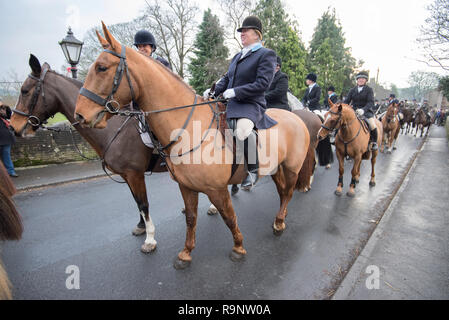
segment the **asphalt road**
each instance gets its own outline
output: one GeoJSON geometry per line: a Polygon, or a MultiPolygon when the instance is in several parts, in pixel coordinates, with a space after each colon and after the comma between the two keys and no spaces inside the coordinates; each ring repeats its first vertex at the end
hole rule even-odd
{"type": "MultiPolygon", "coordinates": [[[[2,256],[14,287],[14,299],[326,299],[332,296],[343,277],[358,255],[390,202],[392,195],[399,187],[409,166],[423,139],[400,135],[398,149],[392,155],[380,154],[377,164],[377,187],[369,188],[370,162],[363,161],[361,179],[355,198],[337,197],[333,194],[338,180],[337,163],[329,170],[318,168],[312,190],[307,195],[296,192],[290,204],[286,230],[282,237],[274,237],[271,227],[280,202],[271,178],[264,178],[251,193],[240,191],[233,201],[248,254],[244,262],[233,263],[228,257],[233,245],[231,234],[219,216],[206,216],[209,203],[204,195],[200,195],[196,248],[190,268],[180,271],[173,269],[173,262],[185,242],[185,220],[181,212],[183,204],[177,184],[166,174],[156,174],[147,180],[150,197],[150,212],[156,227],[157,251],[147,256],[139,251],[144,238],[131,236],[131,231],[138,221],[138,212],[127,186],[117,184],[106,178],[102,178],[18,194],[15,199],[24,220],[25,232],[21,241],[4,243],[2,256]],[[66,289],[66,267],[76,265],[80,271],[80,290],[66,289]]],[[[345,181],[345,193],[350,181],[351,162],[346,164],[345,181]]]]}

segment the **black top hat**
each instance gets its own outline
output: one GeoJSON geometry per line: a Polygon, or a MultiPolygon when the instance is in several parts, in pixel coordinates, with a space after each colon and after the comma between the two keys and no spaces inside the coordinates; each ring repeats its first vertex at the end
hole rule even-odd
{"type": "Polygon", "coordinates": [[[261,20],[258,17],[254,16],[250,16],[244,19],[241,27],[236,30],[239,32],[240,32],[244,29],[255,29],[262,33],[263,33],[262,24],[261,20]]]}
{"type": "Polygon", "coordinates": [[[309,73],[306,78],[306,80],[310,80],[314,82],[318,81],[317,80],[317,75],[313,73],[309,73]]]}
{"type": "Polygon", "coordinates": [[[391,93],[393,94],[390,94],[390,98],[396,98],[395,94],[391,93]]]}
{"type": "Polygon", "coordinates": [[[328,92],[329,91],[335,92],[335,87],[333,86],[329,86],[328,88],[328,92]]]}

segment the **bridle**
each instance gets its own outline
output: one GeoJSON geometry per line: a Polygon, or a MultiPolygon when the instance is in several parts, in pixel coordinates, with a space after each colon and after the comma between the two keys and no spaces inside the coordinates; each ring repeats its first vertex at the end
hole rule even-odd
{"type": "Polygon", "coordinates": [[[324,122],[321,126],[322,128],[326,130],[330,133],[336,130],[338,130],[337,126],[339,123],[341,128],[341,123],[340,123],[342,116],[342,111],[337,112],[333,112],[332,110],[327,111],[333,115],[337,115],[338,117],[338,118],[333,128],[330,128],[326,126],[325,126],[324,122]]]}
{"type": "Polygon", "coordinates": [[[119,58],[120,60],[119,64],[116,71],[113,82],[113,87],[111,92],[106,99],[87,89],[83,87],[80,90],[80,95],[85,97],[99,105],[104,107],[103,113],[107,112],[113,114],[117,114],[120,108],[120,104],[114,99],[114,95],[117,91],[123,78],[123,74],[126,73],[126,75],[131,93],[132,101],[135,102],[135,98],[134,89],[131,82],[128,65],[126,61],[126,47],[122,44],[121,50],[121,54],[117,54],[116,52],[106,49],[105,48],[103,52],[111,54],[119,58]]]}
{"type": "Polygon", "coordinates": [[[42,121],[36,116],[32,114],[38,102],[39,96],[42,96],[43,101],[45,110],[47,110],[46,106],[47,106],[45,98],[44,83],[45,78],[47,73],[49,70],[48,68],[43,70],[39,78],[33,75],[34,74],[29,74],[28,77],[36,81],[35,89],[33,93],[29,107],[27,108],[29,113],[22,112],[16,108],[12,110],[15,113],[22,116],[27,117],[27,123],[33,127],[39,127],[48,122],[42,121]]]}

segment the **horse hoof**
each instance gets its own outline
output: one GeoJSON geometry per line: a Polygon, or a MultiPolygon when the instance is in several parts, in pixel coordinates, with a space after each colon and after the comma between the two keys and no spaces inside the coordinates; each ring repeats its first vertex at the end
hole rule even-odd
{"type": "Polygon", "coordinates": [[[181,260],[178,258],[176,258],[174,262],[174,268],[177,270],[183,270],[189,267],[191,263],[191,261],[185,261],[181,260]]]}
{"type": "Polygon", "coordinates": [[[143,235],[146,233],[146,229],[145,228],[141,228],[137,227],[132,231],[132,235],[137,236],[135,237],[143,235]]]}
{"type": "Polygon", "coordinates": [[[231,191],[231,195],[234,196],[239,192],[239,188],[238,186],[234,186],[233,184],[231,191]]]}
{"type": "Polygon", "coordinates": [[[186,211],[186,209],[184,208],[182,208],[181,212],[183,212],[181,213],[185,215],[186,211]]]}
{"type": "Polygon", "coordinates": [[[371,187],[375,187],[376,186],[376,182],[370,181],[369,186],[371,187]]]}
{"type": "Polygon", "coordinates": [[[235,262],[239,262],[244,260],[245,259],[245,255],[243,254],[238,253],[234,251],[231,251],[231,252],[229,256],[231,260],[231,261],[235,262]]]}
{"type": "Polygon", "coordinates": [[[385,153],[390,154],[392,154],[392,152],[393,151],[389,150],[385,153]]]}
{"type": "Polygon", "coordinates": [[[347,194],[348,197],[354,198],[355,196],[355,192],[352,192],[348,191],[347,194]]]}
{"type": "Polygon", "coordinates": [[[335,195],[340,197],[341,195],[342,197],[342,192],[337,190],[336,192],[335,190],[335,195]]]}
{"type": "Polygon", "coordinates": [[[393,147],[393,150],[397,150],[397,148],[395,147],[393,147]]]}
{"type": "Polygon", "coordinates": [[[141,252],[145,254],[148,254],[154,252],[156,250],[157,246],[156,244],[143,244],[141,247],[141,252]]]}
{"type": "Polygon", "coordinates": [[[211,216],[217,215],[219,212],[216,208],[210,208],[207,212],[208,215],[211,216]]]}
{"type": "Polygon", "coordinates": [[[360,180],[355,180],[355,183],[358,184],[359,184],[360,180]]]}

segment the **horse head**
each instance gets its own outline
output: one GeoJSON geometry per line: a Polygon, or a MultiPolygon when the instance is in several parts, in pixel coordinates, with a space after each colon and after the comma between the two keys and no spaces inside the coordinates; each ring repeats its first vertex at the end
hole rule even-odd
{"type": "Polygon", "coordinates": [[[48,108],[48,105],[55,105],[52,95],[46,95],[44,91],[48,88],[45,85],[46,74],[52,69],[49,64],[45,63],[41,66],[39,60],[31,53],[29,60],[29,65],[31,69],[31,73],[21,86],[20,94],[11,118],[11,124],[17,136],[34,136],[36,131],[48,118],[56,113],[56,110],[48,108]]]}
{"type": "Polygon", "coordinates": [[[76,105],[75,114],[75,118],[82,126],[86,127],[105,128],[108,120],[112,117],[111,111],[115,111],[122,108],[133,100],[131,88],[137,88],[129,71],[128,67],[131,63],[126,60],[127,56],[135,51],[121,45],[112,35],[102,21],[102,26],[105,37],[104,39],[97,30],[97,36],[100,43],[104,50],[90,67],[83,87],[80,92],[76,105]]]}
{"type": "Polygon", "coordinates": [[[318,133],[318,137],[317,137],[319,141],[323,140],[332,132],[340,128],[343,115],[343,110],[345,105],[340,102],[334,104],[329,98],[329,107],[330,105],[329,111],[325,114],[325,118],[321,128],[318,133]]]}

